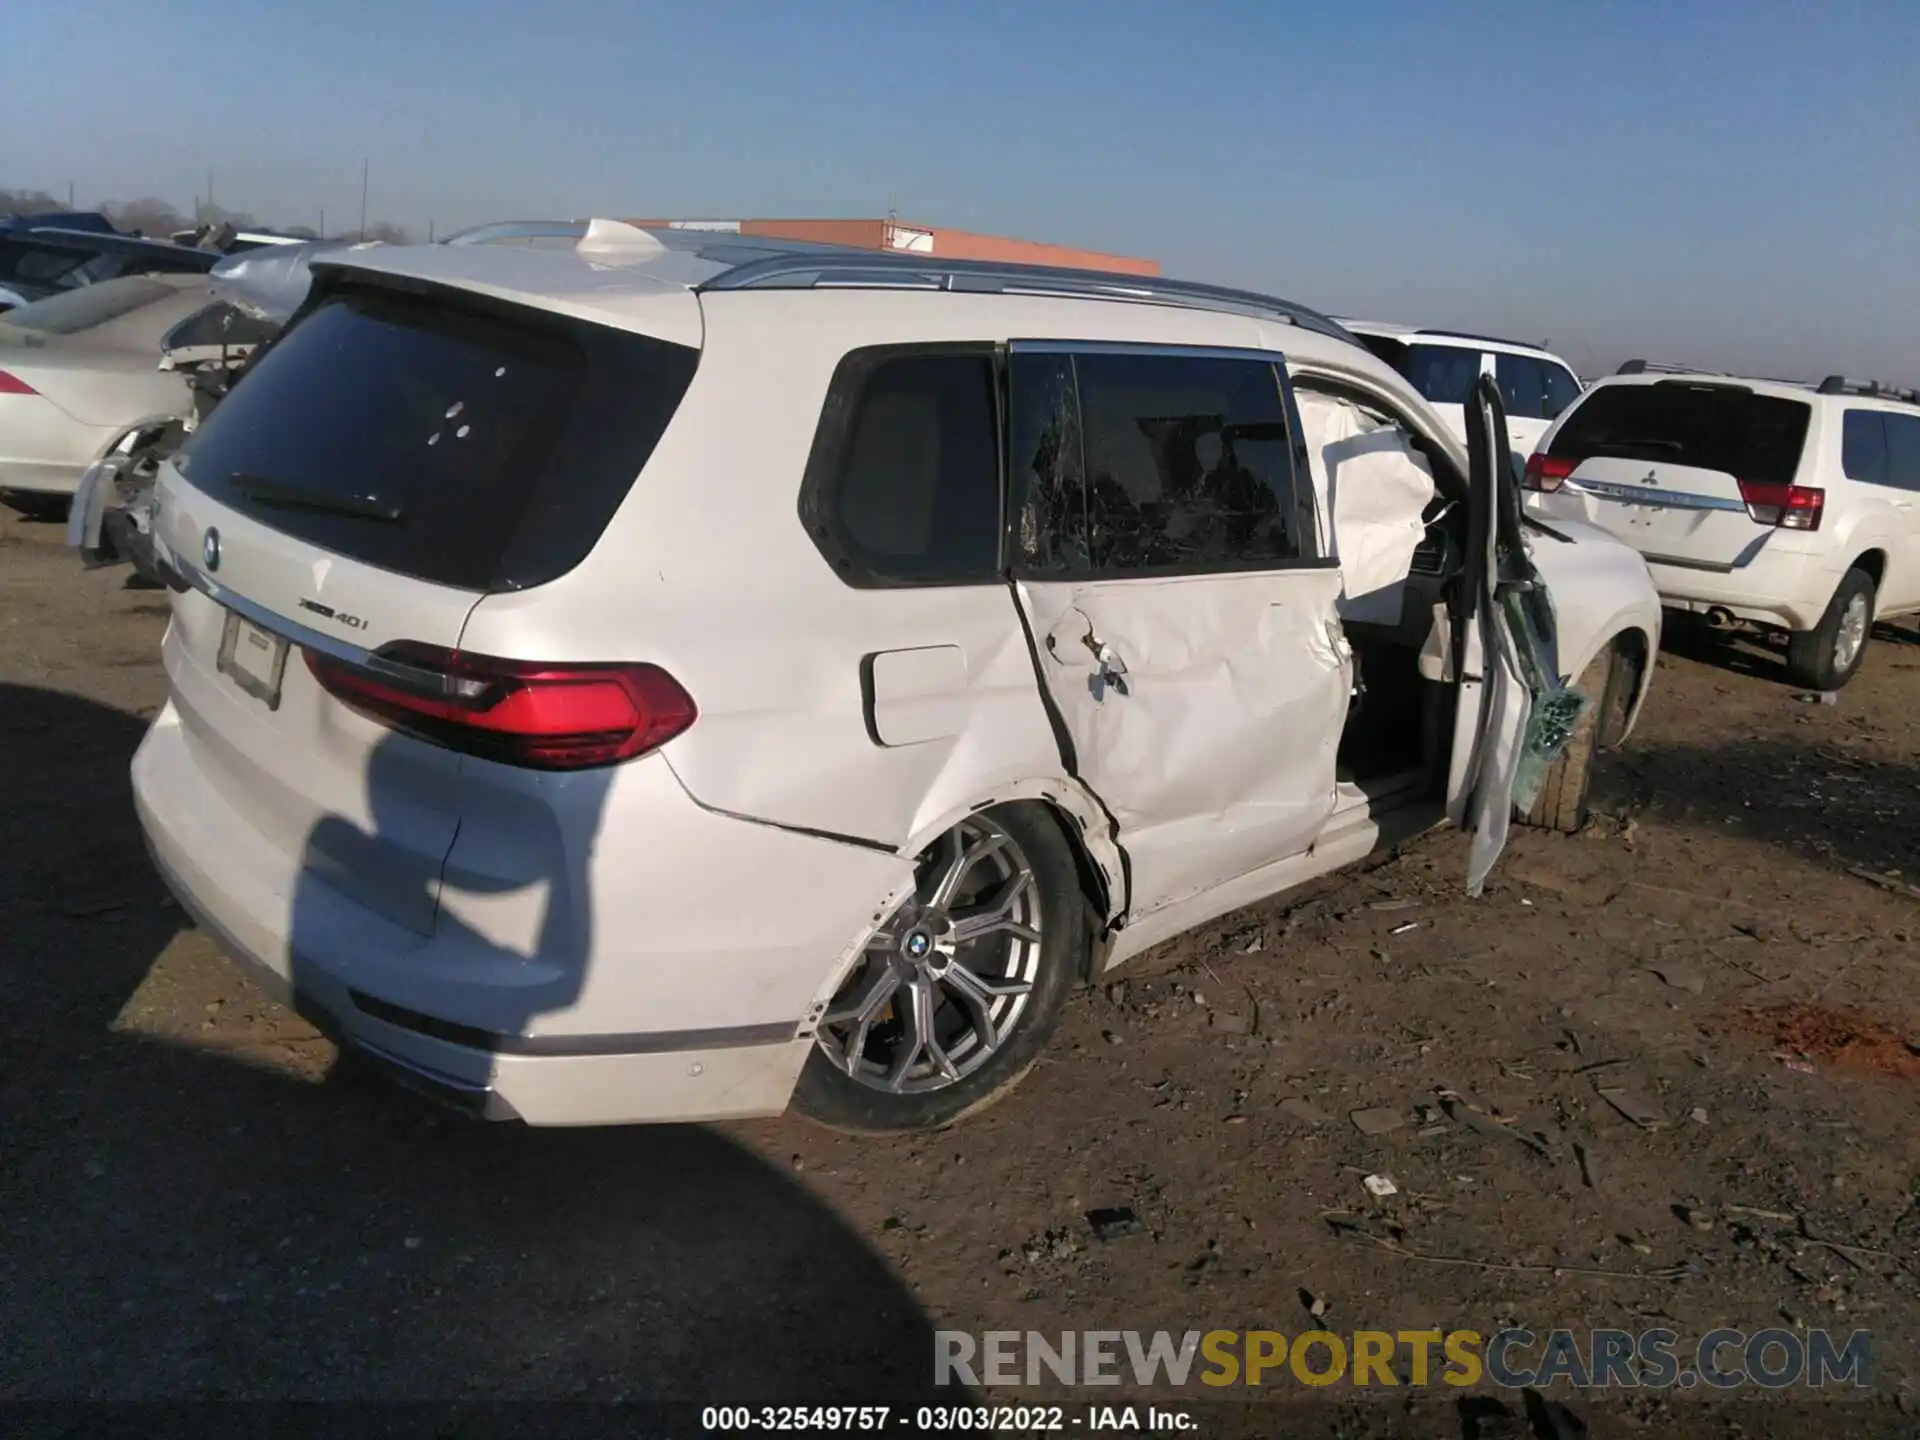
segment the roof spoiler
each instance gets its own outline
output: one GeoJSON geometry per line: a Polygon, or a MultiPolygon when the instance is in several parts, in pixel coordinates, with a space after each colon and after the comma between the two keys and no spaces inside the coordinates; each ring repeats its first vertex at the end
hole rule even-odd
{"type": "Polygon", "coordinates": [[[1884,398],[1911,403],[1920,402],[1920,393],[1912,388],[1899,388],[1873,380],[1855,381],[1841,375],[1829,375],[1817,385],[1817,393],[1825,395],[1851,394],[1877,398],[1884,398]]]}

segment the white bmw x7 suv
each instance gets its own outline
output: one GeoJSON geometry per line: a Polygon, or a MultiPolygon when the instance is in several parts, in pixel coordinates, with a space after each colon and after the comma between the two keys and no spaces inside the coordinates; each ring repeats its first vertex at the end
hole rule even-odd
{"type": "Polygon", "coordinates": [[[1495,389],[1478,391],[1465,450],[1406,383],[1329,320],[1280,300],[1202,286],[639,229],[595,220],[575,246],[378,248],[318,264],[307,303],[162,473],[153,530],[174,596],[164,653],[172,694],[132,763],[138,810],[156,862],[184,906],[272,989],[404,1081],[484,1115],[551,1124],[689,1120],[801,1110],[850,1129],[934,1128],[999,1096],[1029,1069],[1073,988],[1156,943],[1450,817],[1475,829],[1468,885],[1485,878],[1516,806],[1549,824],[1578,824],[1591,750],[1624,739],[1649,679],[1661,612],[1640,558],[1594,530],[1522,520],[1495,389]]]}

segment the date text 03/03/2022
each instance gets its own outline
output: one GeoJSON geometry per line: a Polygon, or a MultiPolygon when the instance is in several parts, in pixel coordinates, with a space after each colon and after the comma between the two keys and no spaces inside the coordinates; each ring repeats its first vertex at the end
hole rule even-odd
{"type": "Polygon", "coordinates": [[[709,1406],[702,1409],[701,1424],[706,1432],[836,1431],[851,1432],[968,1433],[1115,1432],[1178,1434],[1197,1430],[1197,1423],[1188,1410],[1175,1407],[1120,1405],[1061,1406],[1044,1404],[1009,1406],[968,1405],[903,1407],[873,1406],[709,1406]]]}

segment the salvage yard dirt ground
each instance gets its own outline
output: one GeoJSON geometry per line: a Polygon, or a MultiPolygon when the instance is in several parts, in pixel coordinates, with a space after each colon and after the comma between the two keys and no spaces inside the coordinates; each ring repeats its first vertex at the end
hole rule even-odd
{"type": "MultiPolygon", "coordinates": [[[[1554,1329],[1868,1328],[1874,1336],[1872,1396],[1553,1395],[1599,1434],[1914,1433],[1920,1410],[1920,641],[1884,625],[1859,677],[1830,707],[1787,687],[1765,647],[1675,640],[1633,743],[1599,774],[1600,818],[1577,838],[1518,832],[1482,899],[1463,897],[1464,839],[1434,833],[1363,870],[1223,920],[1075,999],[1048,1056],[1007,1102],[930,1139],[854,1140],[791,1119],[714,1127],[563,1133],[474,1125],[333,1067],[329,1045],[253,989],[167,899],[146,861],[129,805],[127,761],[165,692],[158,654],[167,597],[73,563],[56,526],[0,519],[0,1252],[0,1397],[603,1398],[864,1403],[927,1392],[933,1330],[1554,1329]]],[[[1465,1419],[1455,1392],[1312,1391],[1287,1381],[1245,1409],[1187,1393],[1208,1434],[1530,1433],[1510,1392],[1513,1421],[1465,1419]]]]}

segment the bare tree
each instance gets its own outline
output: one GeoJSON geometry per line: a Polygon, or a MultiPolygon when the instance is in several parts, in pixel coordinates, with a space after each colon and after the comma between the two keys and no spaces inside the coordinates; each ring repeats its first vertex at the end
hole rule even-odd
{"type": "Polygon", "coordinates": [[[0,215],[44,213],[68,208],[53,196],[44,191],[35,189],[22,189],[18,190],[0,189],[0,215]]]}
{"type": "Polygon", "coordinates": [[[364,238],[371,241],[379,241],[389,244],[403,245],[414,243],[414,237],[406,228],[389,222],[377,222],[367,227],[364,238]]]}
{"type": "Polygon", "coordinates": [[[103,201],[101,207],[118,229],[125,233],[164,238],[188,226],[185,217],[170,204],[156,197],[144,197],[125,202],[103,201]]]}

